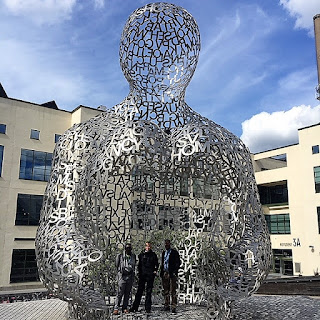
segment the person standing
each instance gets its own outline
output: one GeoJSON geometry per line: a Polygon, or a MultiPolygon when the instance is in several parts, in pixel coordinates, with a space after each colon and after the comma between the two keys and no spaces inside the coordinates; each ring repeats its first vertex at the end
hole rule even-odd
{"type": "Polygon", "coordinates": [[[145,287],[146,285],[145,308],[146,312],[149,313],[151,312],[151,308],[152,302],[151,298],[154,280],[159,266],[158,259],[157,255],[152,250],[152,246],[150,242],[145,242],[145,250],[140,253],[138,257],[138,277],[139,275],[137,294],[136,292],[135,299],[130,310],[130,311],[134,312],[138,311],[140,303],[145,287]]]}
{"type": "Polygon", "coordinates": [[[116,260],[118,287],[115,305],[113,314],[118,316],[122,298],[123,298],[122,311],[124,314],[129,312],[128,308],[128,304],[133,284],[136,262],[136,255],[132,253],[132,247],[130,243],[126,243],[124,252],[117,255],[116,260]]]}
{"type": "Polygon", "coordinates": [[[171,309],[172,313],[176,313],[177,299],[177,282],[178,270],[181,263],[180,256],[177,250],[171,248],[171,244],[170,240],[166,239],[164,245],[165,245],[165,249],[162,253],[161,265],[160,274],[162,281],[164,300],[164,311],[170,311],[170,295],[171,297],[171,309]]]}

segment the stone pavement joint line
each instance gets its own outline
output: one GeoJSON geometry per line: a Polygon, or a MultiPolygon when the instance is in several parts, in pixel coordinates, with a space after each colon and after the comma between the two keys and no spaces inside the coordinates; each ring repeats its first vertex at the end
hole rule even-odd
{"type": "MultiPolygon", "coordinates": [[[[320,320],[320,299],[313,298],[305,296],[264,296],[256,295],[240,301],[235,304],[233,320],[320,320]]],[[[68,320],[67,307],[67,303],[57,299],[50,299],[48,300],[43,300],[23,302],[19,302],[8,304],[0,304],[0,320],[68,320]]],[[[152,312],[149,316],[144,312],[133,313],[126,315],[112,316],[112,320],[165,320],[169,319],[182,320],[188,320],[203,319],[202,307],[190,306],[184,306],[178,306],[176,315],[162,311],[160,307],[154,307],[152,312]]]]}

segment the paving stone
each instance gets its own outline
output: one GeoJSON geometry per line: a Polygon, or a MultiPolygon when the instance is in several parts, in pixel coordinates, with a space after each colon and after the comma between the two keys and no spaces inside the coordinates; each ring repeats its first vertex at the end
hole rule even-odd
{"type": "Polygon", "coordinates": [[[67,303],[62,301],[58,299],[50,299],[48,300],[40,300],[36,301],[20,302],[4,304],[0,304],[0,320],[67,320],[67,303]]]}
{"type": "MultiPolygon", "coordinates": [[[[235,303],[233,320],[320,320],[320,298],[301,296],[267,296],[255,295],[251,297],[235,303]]],[[[67,320],[67,303],[57,299],[43,300],[0,304],[0,320],[67,320]]],[[[158,306],[154,306],[150,315],[143,312],[139,312],[126,315],[112,316],[112,320],[194,320],[203,318],[203,308],[194,306],[178,306],[177,310],[177,314],[162,311],[162,307],[158,306]]]]}

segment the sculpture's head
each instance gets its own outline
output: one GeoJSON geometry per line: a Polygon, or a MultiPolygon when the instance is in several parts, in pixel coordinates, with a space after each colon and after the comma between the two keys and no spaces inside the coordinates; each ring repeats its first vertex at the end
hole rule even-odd
{"type": "Polygon", "coordinates": [[[135,89],[147,94],[160,96],[167,95],[172,97],[177,96],[184,92],[191,79],[197,65],[200,48],[200,36],[197,24],[193,17],[184,9],[173,4],[163,3],[152,3],[136,10],[131,14],[127,21],[123,31],[120,43],[120,63],[124,74],[130,85],[131,89],[135,89]]]}

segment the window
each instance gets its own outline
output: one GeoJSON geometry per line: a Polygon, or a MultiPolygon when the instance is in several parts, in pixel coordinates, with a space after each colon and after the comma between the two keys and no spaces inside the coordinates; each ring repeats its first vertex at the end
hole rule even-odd
{"type": "Polygon", "coordinates": [[[317,207],[317,211],[318,221],[318,231],[320,235],[320,207],[317,207]]]}
{"type": "Polygon", "coordinates": [[[1,134],[5,134],[6,132],[6,125],[4,124],[0,124],[0,132],[1,134]]]}
{"type": "Polygon", "coordinates": [[[133,185],[133,189],[134,191],[149,192],[153,192],[154,188],[154,178],[149,175],[150,174],[144,173],[143,173],[139,167],[135,167],[131,176],[134,183],[133,185]]]}
{"type": "Polygon", "coordinates": [[[189,195],[188,184],[188,178],[186,177],[181,177],[180,182],[180,195],[183,196],[187,196],[189,195]]]}
{"type": "Polygon", "coordinates": [[[288,194],[287,183],[285,180],[285,183],[280,183],[276,185],[262,185],[258,186],[261,204],[265,205],[269,204],[271,205],[288,204],[288,194]]]}
{"type": "Polygon", "coordinates": [[[39,140],[40,132],[40,131],[32,129],[31,128],[30,138],[32,139],[39,140]]]}
{"type": "Polygon", "coordinates": [[[3,158],[4,150],[4,146],[0,145],[0,178],[2,175],[2,168],[3,158]]]}
{"type": "Polygon", "coordinates": [[[21,149],[20,170],[19,178],[27,180],[48,181],[50,176],[52,159],[52,153],[49,153],[25,149],[21,149]]]}
{"type": "Polygon", "coordinates": [[[40,212],[42,204],[43,198],[43,196],[41,195],[22,194],[18,194],[17,203],[16,218],[15,225],[30,225],[35,226],[39,224],[40,212]]]}
{"type": "Polygon", "coordinates": [[[315,191],[316,193],[320,193],[320,166],[316,166],[318,167],[314,167],[314,171],[315,187],[315,191]]]}
{"type": "Polygon", "coordinates": [[[260,160],[255,160],[255,169],[258,173],[260,171],[271,170],[286,167],[287,167],[287,155],[285,154],[280,154],[278,155],[266,158],[258,159],[260,160]]]}
{"type": "Polygon", "coordinates": [[[55,142],[56,144],[61,136],[60,134],[55,134],[55,142]]]}
{"type": "Polygon", "coordinates": [[[134,200],[132,206],[132,223],[131,228],[135,229],[136,230],[151,230],[155,229],[156,222],[155,217],[154,206],[147,204],[142,200],[134,200]]]}
{"type": "Polygon", "coordinates": [[[273,215],[265,215],[266,220],[269,230],[270,234],[289,234],[291,233],[290,226],[290,218],[289,214],[277,214],[273,215]]]}
{"type": "Polygon", "coordinates": [[[10,283],[26,282],[35,281],[39,281],[38,271],[36,261],[35,249],[14,249],[12,255],[12,262],[10,279],[10,283]]]}
{"type": "Polygon", "coordinates": [[[205,180],[204,178],[193,179],[193,192],[195,197],[203,197],[207,199],[211,199],[211,198],[215,200],[218,199],[218,194],[219,192],[218,188],[217,181],[212,179],[210,181],[209,179],[205,180]]]}
{"type": "Polygon", "coordinates": [[[195,197],[202,197],[204,192],[204,180],[202,179],[194,179],[193,182],[193,193],[195,197]]]}
{"type": "Polygon", "coordinates": [[[314,145],[316,146],[312,146],[312,154],[318,154],[319,152],[319,145],[314,145]]]}

